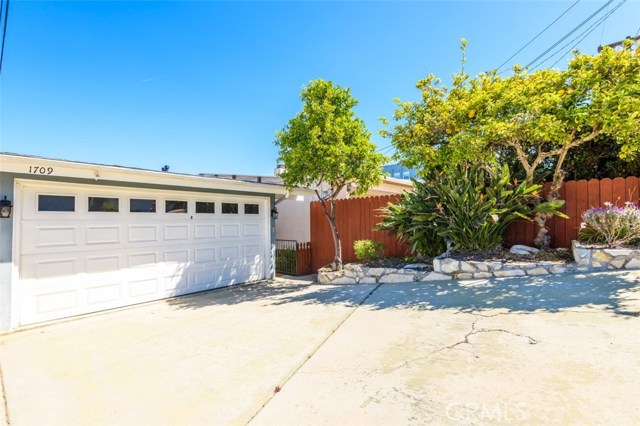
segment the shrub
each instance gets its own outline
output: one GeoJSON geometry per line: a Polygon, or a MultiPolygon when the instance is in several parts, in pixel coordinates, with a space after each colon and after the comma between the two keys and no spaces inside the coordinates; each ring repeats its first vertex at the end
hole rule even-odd
{"type": "Polygon", "coordinates": [[[640,209],[633,203],[627,202],[624,207],[619,207],[615,206],[611,203],[605,203],[605,208],[593,208],[588,210],[582,214],[582,221],[581,228],[578,234],[578,240],[582,242],[591,243],[598,243],[605,244],[611,247],[627,245],[632,245],[640,243],[640,209]]]}
{"type": "Polygon", "coordinates": [[[492,251],[501,245],[504,233],[509,224],[519,218],[530,220],[528,216],[540,212],[564,216],[556,210],[563,205],[563,201],[536,203],[541,186],[512,182],[509,168],[505,165],[501,169],[475,165],[469,166],[463,165],[446,174],[438,174],[424,177],[424,181],[414,181],[414,192],[405,194],[398,204],[391,204],[382,211],[387,216],[378,228],[394,231],[400,240],[409,243],[412,250],[425,255],[433,256],[437,250],[444,251],[446,241],[450,241],[457,252],[492,251]]]}
{"type": "Polygon", "coordinates": [[[354,249],[356,258],[360,261],[369,261],[381,258],[383,254],[384,250],[383,244],[381,242],[368,240],[358,240],[354,242],[354,249]]]}

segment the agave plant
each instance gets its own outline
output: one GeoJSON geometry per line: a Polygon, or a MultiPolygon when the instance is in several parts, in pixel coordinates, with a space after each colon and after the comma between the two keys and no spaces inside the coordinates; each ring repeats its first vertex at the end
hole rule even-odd
{"type": "Polygon", "coordinates": [[[565,204],[561,200],[540,203],[538,195],[542,186],[512,181],[509,168],[505,165],[501,168],[473,165],[463,165],[446,174],[437,174],[425,177],[424,181],[414,180],[414,192],[406,193],[397,204],[390,204],[383,211],[385,218],[377,227],[395,232],[400,240],[407,243],[414,252],[429,256],[445,250],[445,240],[452,241],[454,251],[466,252],[491,251],[501,246],[506,229],[513,220],[522,219],[531,220],[530,216],[540,213],[547,213],[566,217],[557,210],[565,204]]]}

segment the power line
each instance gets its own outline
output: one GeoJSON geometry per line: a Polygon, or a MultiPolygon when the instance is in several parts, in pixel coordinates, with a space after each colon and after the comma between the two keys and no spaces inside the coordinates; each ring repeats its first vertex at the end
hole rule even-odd
{"type": "Polygon", "coordinates": [[[535,36],[528,42],[512,55],[497,68],[497,72],[506,64],[517,55],[521,52],[527,47],[561,18],[582,0],[577,0],[568,8],[560,15],[546,27],[535,36]]]}
{"type": "Polygon", "coordinates": [[[396,148],[392,145],[389,145],[389,146],[381,148],[378,149],[377,152],[382,153],[388,153],[389,151],[390,150],[396,148]]]}
{"type": "Polygon", "coordinates": [[[2,39],[0,49],[0,72],[1,74],[3,60],[5,43],[7,26],[8,17],[9,5],[9,1],[11,0],[5,0],[4,17],[4,26],[2,35],[2,39]]]}
{"type": "MultiPolygon", "coordinates": [[[[548,56],[543,60],[534,66],[532,69],[533,70],[539,67],[554,57],[565,50],[567,46],[571,45],[573,43],[577,40],[580,39],[574,46],[575,47],[600,25],[620,7],[627,0],[623,0],[620,4],[593,23],[582,32],[562,46],[557,49],[554,53],[548,56]]],[[[559,59],[562,59],[569,52],[567,52],[559,59]]],[[[556,64],[559,60],[552,65],[552,66],[556,64]]],[[[573,47],[569,51],[573,50],[573,47]]]]}
{"type": "MultiPolygon", "coordinates": [[[[602,28],[601,35],[599,43],[600,46],[602,43],[603,37],[606,25],[603,25],[602,28]]],[[[607,6],[607,12],[606,10],[607,14],[609,12],[609,8],[607,6]]]]}
{"type": "Polygon", "coordinates": [[[600,20],[594,28],[589,31],[576,43],[550,66],[553,67],[569,53],[575,49],[582,41],[596,29],[599,25],[604,24],[609,17],[628,0],[622,0],[619,4],[600,20]]]}
{"type": "Polygon", "coordinates": [[[598,14],[606,7],[613,2],[613,0],[609,0],[606,4],[600,7],[597,11],[592,14],[559,40],[541,54],[539,55],[533,60],[526,65],[525,68],[528,68],[535,63],[541,58],[545,56],[549,52],[561,43],[578,30],[589,21],[598,14]]]}

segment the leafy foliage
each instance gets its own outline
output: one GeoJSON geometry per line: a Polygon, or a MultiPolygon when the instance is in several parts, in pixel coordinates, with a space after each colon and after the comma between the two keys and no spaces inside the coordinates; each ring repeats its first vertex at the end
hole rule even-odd
{"type": "Polygon", "coordinates": [[[285,169],[281,176],[286,186],[290,188],[301,186],[314,188],[321,202],[332,230],[335,249],[334,269],[341,269],[342,265],[340,240],[335,221],[335,200],[342,189],[350,183],[354,184],[356,194],[365,194],[370,187],[379,184],[382,178],[382,165],[386,159],[384,155],[376,152],[376,145],[370,141],[370,134],[362,120],[355,116],[353,109],[357,104],[357,100],[352,96],[349,89],[340,87],[329,81],[318,79],[305,86],[301,95],[303,103],[302,111],[289,121],[282,131],[277,132],[275,143],[279,148],[279,161],[284,163],[285,169]]]}
{"type": "MultiPolygon", "coordinates": [[[[399,151],[399,158],[405,165],[430,170],[446,170],[469,161],[490,164],[518,162],[527,181],[534,182],[541,168],[548,171],[553,184],[548,196],[549,201],[560,198],[559,190],[565,177],[564,162],[570,151],[601,136],[613,139],[619,146],[619,156],[627,161],[640,155],[640,49],[628,41],[620,51],[605,47],[599,55],[586,55],[576,52],[566,70],[544,69],[532,72],[515,65],[512,75],[503,77],[493,70],[472,77],[462,71],[454,75],[451,86],[446,86],[432,74],[417,82],[417,87],[422,94],[419,102],[397,102],[398,106],[394,116],[395,125],[384,132],[399,151]]],[[[541,230],[536,241],[543,247],[548,246],[548,239],[541,230]]],[[[536,223],[544,229],[545,217],[541,214],[536,223]]]]}
{"type": "Polygon", "coordinates": [[[436,231],[435,227],[420,221],[415,220],[416,213],[424,211],[426,202],[429,196],[427,189],[421,182],[414,181],[414,191],[403,193],[402,199],[397,203],[389,203],[387,207],[380,210],[385,219],[377,225],[376,229],[389,231],[395,234],[400,242],[408,245],[412,253],[421,256],[432,258],[437,256],[444,252],[446,248],[444,240],[436,231]]]}
{"type": "Polygon", "coordinates": [[[623,207],[618,207],[610,203],[605,203],[605,208],[592,208],[583,213],[582,217],[583,221],[578,236],[579,241],[590,243],[600,243],[605,244],[610,247],[629,245],[640,243],[640,209],[634,204],[629,202],[623,207]]]}
{"type": "Polygon", "coordinates": [[[378,259],[382,257],[384,251],[384,247],[382,242],[369,240],[355,240],[354,243],[354,253],[356,257],[359,261],[370,261],[378,259]]]}
{"type": "Polygon", "coordinates": [[[559,201],[531,204],[541,189],[541,185],[531,185],[525,181],[518,184],[512,181],[509,170],[506,164],[503,168],[461,165],[446,173],[442,173],[426,178],[424,182],[414,181],[415,188],[413,192],[405,194],[402,200],[396,205],[391,204],[383,211],[387,218],[378,227],[396,232],[400,240],[410,243],[411,249],[419,253],[432,256],[439,250],[443,251],[445,240],[452,241],[454,250],[462,252],[492,251],[501,245],[506,227],[517,218],[528,219],[530,215],[540,212],[551,214],[563,215],[557,211],[565,202],[559,201]]]}

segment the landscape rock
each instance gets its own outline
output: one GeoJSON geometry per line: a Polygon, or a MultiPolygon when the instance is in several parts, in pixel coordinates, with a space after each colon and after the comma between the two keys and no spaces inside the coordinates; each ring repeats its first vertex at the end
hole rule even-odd
{"type": "Polygon", "coordinates": [[[398,274],[390,273],[392,274],[385,275],[381,277],[380,278],[379,282],[382,283],[403,283],[410,282],[414,281],[414,275],[406,274],[398,274]]]}
{"type": "Polygon", "coordinates": [[[376,276],[380,276],[386,273],[387,269],[385,268],[369,268],[367,272],[368,272],[368,275],[376,276]]]}
{"type": "Polygon", "coordinates": [[[625,265],[625,269],[639,269],[640,267],[640,258],[633,258],[625,265]]]}
{"type": "Polygon", "coordinates": [[[452,273],[456,272],[460,270],[460,262],[456,260],[446,258],[448,259],[442,259],[440,262],[440,271],[436,270],[438,272],[448,273],[452,273]]]}
{"type": "Polygon", "coordinates": [[[435,272],[429,272],[427,275],[420,279],[420,281],[435,281],[450,280],[453,278],[449,275],[447,275],[435,272]]]}
{"type": "Polygon", "coordinates": [[[329,283],[331,284],[357,284],[356,279],[352,277],[348,277],[344,276],[343,277],[339,277],[334,279],[329,283]]]}
{"type": "Polygon", "coordinates": [[[626,261],[627,260],[621,259],[615,259],[610,262],[610,267],[614,268],[615,269],[621,269],[624,265],[626,261]]]}
{"type": "Polygon", "coordinates": [[[539,266],[534,268],[526,270],[527,275],[533,275],[531,276],[540,275],[548,275],[549,273],[549,271],[543,267],[541,266],[539,266]]]}
{"type": "Polygon", "coordinates": [[[460,261],[460,268],[462,271],[469,272],[476,272],[476,267],[472,264],[465,261],[460,261]]]}
{"type": "Polygon", "coordinates": [[[605,251],[599,251],[599,250],[594,253],[593,252],[592,257],[593,261],[601,262],[602,263],[606,263],[610,262],[613,257],[613,256],[605,251]]]}
{"type": "Polygon", "coordinates": [[[460,279],[470,279],[474,277],[474,274],[464,272],[466,273],[460,273],[454,274],[455,278],[460,279]]]}
{"type": "Polygon", "coordinates": [[[489,278],[493,277],[493,274],[489,272],[477,272],[473,274],[473,278],[489,278]]]}
{"type": "Polygon", "coordinates": [[[510,252],[514,254],[523,255],[531,255],[539,253],[539,249],[532,247],[531,247],[524,245],[515,245],[510,248],[510,252]]]}
{"type": "Polygon", "coordinates": [[[483,262],[469,262],[478,270],[484,272],[488,272],[489,270],[489,266],[487,263],[483,262]]]}
{"type": "Polygon", "coordinates": [[[497,277],[513,277],[522,276],[526,275],[525,271],[521,269],[514,269],[510,270],[498,270],[493,272],[494,276],[497,277]]]}
{"type": "Polygon", "coordinates": [[[428,265],[424,263],[415,263],[413,264],[409,264],[404,266],[404,269],[418,270],[422,270],[428,268],[428,265]]]}

